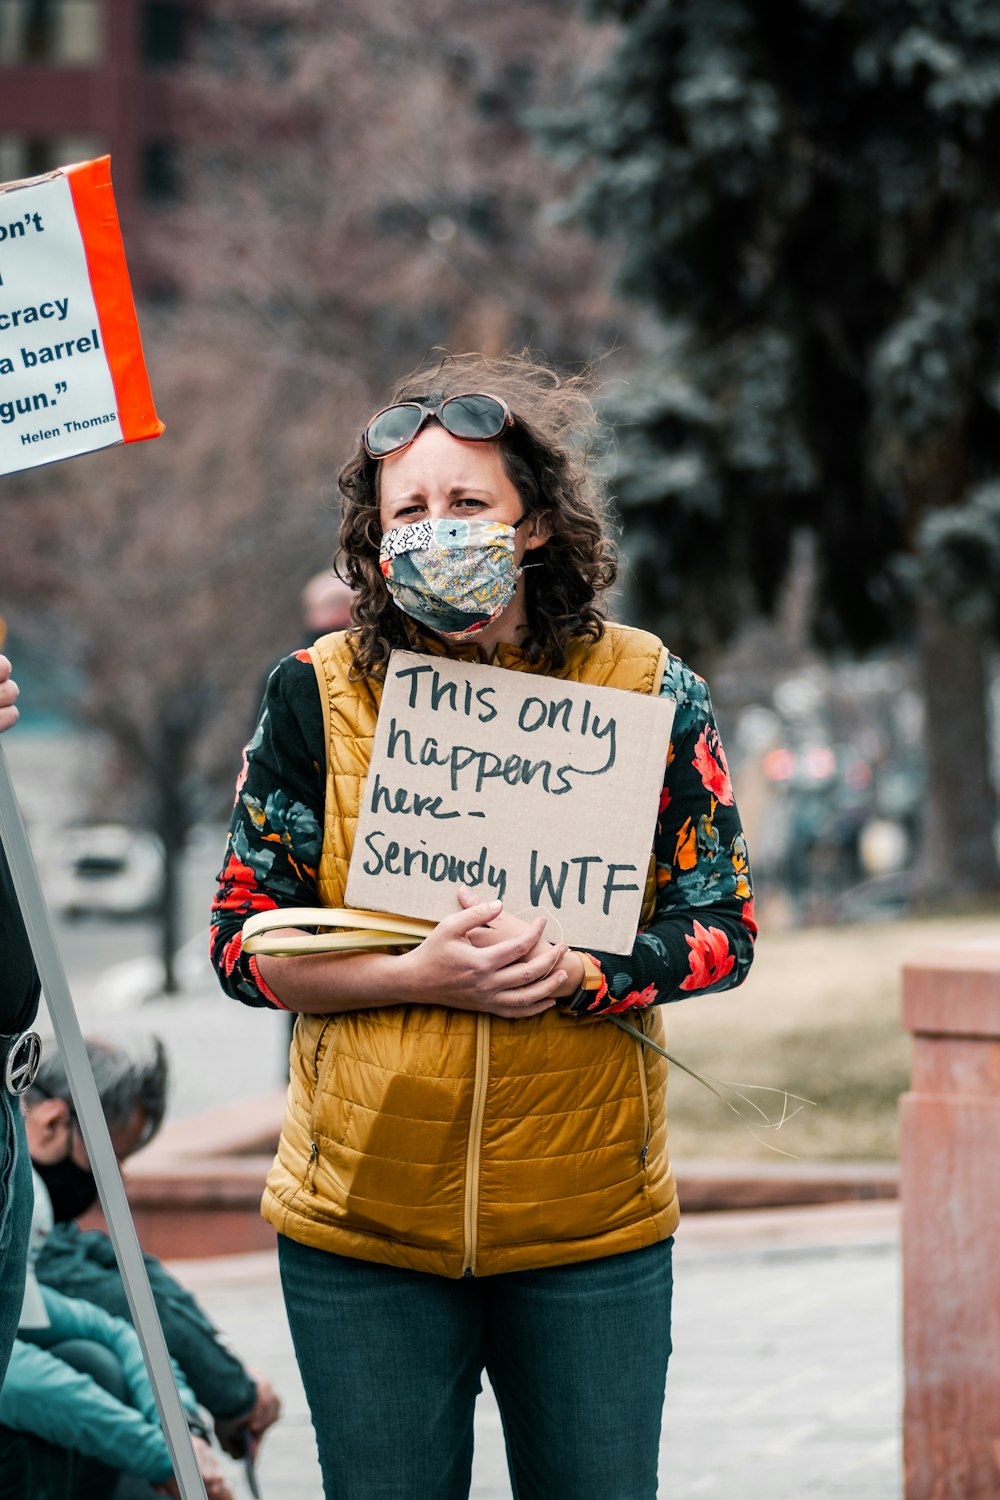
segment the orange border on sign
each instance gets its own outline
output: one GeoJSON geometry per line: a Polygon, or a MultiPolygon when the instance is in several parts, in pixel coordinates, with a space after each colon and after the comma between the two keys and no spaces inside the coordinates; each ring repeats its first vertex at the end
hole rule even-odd
{"type": "Polygon", "coordinates": [[[125,443],[158,437],[165,429],[155,410],[139,334],[138,323],[112,187],[109,155],[65,168],[84,248],[107,361],[115,390],[120,425],[125,443]]]}

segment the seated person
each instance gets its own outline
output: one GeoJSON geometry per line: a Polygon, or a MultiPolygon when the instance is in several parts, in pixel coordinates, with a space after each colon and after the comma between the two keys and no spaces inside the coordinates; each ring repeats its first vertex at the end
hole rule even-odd
{"type": "MultiPolygon", "coordinates": [[[[55,1222],[35,1267],[40,1282],[73,1297],[82,1298],[116,1316],[132,1320],[111,1240],[103,1231],[82,1231],[74,1221],[97,1201],[97,1188],[75,1116],[64,1065],[57,1051],[48,1044],[34,1084],[23,1097],[28,1148],[32,1164],[48,1190],[55,1222]]],[[[197,1301],[149,1254],[144,1260],[169,1351],[182,1370],[199,1403],[213,1415],[220,1444],[235,1457],[243,1456],[248,1441],[252,1450],[280,1413],[280,1402],[267,1378],[249,1373],[225,1343],[197,1301]]],[[[145,1057],[109,1042],[87,1039],[87,1051],[117,1157],[121,1162],[154,1137],[163,1121],[167,1103],[168,1067],[164,1046],[156,1038],[145,1057]]]]}
{"type": "MultiPolygon", "coordinates": [[[[178,1497],[179,1493],[137,1335],[128,1324],[83,1301],[67,1297],[38,1283],[33,1270],[52,1221],[46,1189],[35,1175],[34,1209],[28,1247],[28,1270],[18,1332],[0,1394],[0,1500],[152,1500],[154,1490],[178,1497]]],[[[209,1500],[234,1500],[207,1440],[194,1396],[175,1365],[175,1374],[209,1500]]]]}

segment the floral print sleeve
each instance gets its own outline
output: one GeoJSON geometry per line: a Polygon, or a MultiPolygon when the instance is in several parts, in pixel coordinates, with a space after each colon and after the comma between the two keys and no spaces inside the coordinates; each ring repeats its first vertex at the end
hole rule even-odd
{"type": "MultiPolygon", "coordinates": [[[[606,978],[603,987],[562,1008],[589,1015],[620,1011],[678,999],[692,992],[724,990],[740,984],[749,969],[756,932],[746,847],[706,683],[675,657],[670,657],[661,692],[677,703],[654,844],[658,887],[655,915],[627,957],[593,952],[606,978]]],[[[255,958],[242,952],[241,925],[251,913],[279,907],[318,905],[316,877],[322,844],[325,762],[322,710],[314,672],[307,651],[283,659],[269,679],[258,725],[243,755],[224,864],[213,909],[211,936],[212,958],[224,990],[247,1005],[284,1008],[260,977],[255,958]]]]}
{"type": "Polygon", "coordinates": [[[243,754],[225,858],[212,911],[211,957],[225,992],[248,1005],[285,1008],[261,978],[255,958],[242,952],[242,926],[249,914],[282,906],[317,906],[316,876],[321,851],[325,773],[322,712],[315,674],[307,651],[283,659],[270,676],[256,729],[243,754]]]}
{"type": "Polygon", "coordinates": [[[583,1015],[622,1011],[680,999],[693,992],[718,992],[741,984],[750,967],[756,930],[747,849],[706,683],[678,658],[670,656],[661,693],[675,701],[676,707],[654,843],[658,887],[655,914],[647,927],[638,933],[632,953],[628,957],[596,952],[591,954],[603,971],[605,984],[564,1008],[583,1015]]]}

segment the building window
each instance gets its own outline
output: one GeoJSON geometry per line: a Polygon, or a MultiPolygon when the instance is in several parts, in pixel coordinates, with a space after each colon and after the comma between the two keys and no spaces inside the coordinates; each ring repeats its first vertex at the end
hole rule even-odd
{"type": "Polygon", "coordinates": [[[96,158],[107,153],[108,145],[101,137],[88,134],[65,134],[43,137],[0,131],[0,181],[5,182],[42,175],[57,168],[96,158]]]}
{"type": "Polygon", "coordinates": [[[95,66],[105,57],[105,0],[3,0],[0,4],[0,64],[40,62],[68,66],[95,66]]]}
{"type": "Polygon", "coordinates": [[[142,147],[141,164],[141,179],[143,195],[148,202],[155,204],[176,202],[181,197],[181,182],[180,161],[178,151],[172,143],[163,140],[146,142],[142,147]]]}
{"type": "Polygon", "coordinates": [[[141,49],[143,62],[148,66],[156,68],[174,66],[183,61],[186,54],[187,24],[187,6],[175,3],[159,3],[145,3],[142,8],[142,26],[141,49]]]}

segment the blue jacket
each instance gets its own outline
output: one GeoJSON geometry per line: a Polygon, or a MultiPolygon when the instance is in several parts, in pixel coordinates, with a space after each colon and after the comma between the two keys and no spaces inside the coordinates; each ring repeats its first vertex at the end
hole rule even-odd
{"type": "MultiPolygon", "coordinates": [[[[49,1328],[23,1330],[17,1339],[0,1393],[0,1424],[99,1460],[120,1471],[141,1476],[155,1485],[170,1480],[173,1470],[137,1335],[127,1323],[88,1303],[65,1296],[44,1285],[41,1289],[50,1321],[49,1328]],[[86,1339],[108,1347],[120,1362],[132,1405],[124,1405],[90,1377],[50,1352],[53,1347],[69,1339],[86,1339]]],[[[193,1395],[175,1363],[174,1368],[183,1405],[196,1420],[199,1412],[193,1395]]]]}
{"type": "MultiPolygon", "coordinates": [[[[144,1256],[151,1288],[170,1353],[179,1364],[200,1405],[216,1418],[236,1419],[250,1412],[257,1402],[257,1386],[193,1296],[152,1255],[144,1256]]],[[[74,1221],[54,1224],[46,1237],[34,1267],[39,1281],[72,1298],[79,1298],[131,1323],[131,1315],[112,1243],[104,1231],[82,1231],[74,1221]]]]}

